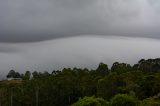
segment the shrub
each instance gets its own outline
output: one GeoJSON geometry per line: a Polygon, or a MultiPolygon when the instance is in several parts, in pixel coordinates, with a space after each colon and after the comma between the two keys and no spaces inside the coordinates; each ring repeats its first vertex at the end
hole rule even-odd
{"type": "Polygon", "coordinates": [[[119,94],[115,95],[111,100],[111,104],[110,102],[111,106],[138,106],[139,102],[138,104],[138,99],[135,97],[130,95],[124,94],[119,94]]]}
{"type": "Polygon", "coordinates": [[[101,98],[96,98],[93,96],[91,97],[84,97],[82,100],[81,98],[74,104],[71,106],[109,106],[109,103],[103,99],[101,98]]]}
{"type": "Polygon", "coordinates": [[[143,106],[160,106],[160,93],[157,95],[143,100],[141,104],[143,106]]]}

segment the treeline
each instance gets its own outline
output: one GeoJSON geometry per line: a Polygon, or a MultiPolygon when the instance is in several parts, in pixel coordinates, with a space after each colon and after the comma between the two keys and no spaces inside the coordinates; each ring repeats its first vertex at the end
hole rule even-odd
{"type": "Polygon", "coordinates": [[[142,59],[136,64],[132,66],[130,64],[115,62],[112,66],[110,70],[107,65],[101,62],[98,67],[94,70],[75,68],[65,68],[62,70],[53,71],[52,73],[45,72],[41,73],[36,71],[32,73],[30,71],[26,71],[24,74],[20,74],[16,71],[12,70],[8,73],[7,78],[22,78],[22,80],[0,81],[0,106],[160,106],[160,58],[155,59],[147,59],[149,60],[142,59]]]}

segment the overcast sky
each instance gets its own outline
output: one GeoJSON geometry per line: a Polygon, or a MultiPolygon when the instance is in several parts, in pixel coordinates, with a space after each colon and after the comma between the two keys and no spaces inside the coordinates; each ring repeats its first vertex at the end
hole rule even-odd
{"type": "Polygon", "coordinates": [[[39,71],[47,70],[60,69],[64,67],[71,67],[75,66],[80,67],[95,68],[99,62],[104,62],[111,65],[115,61],[127,62],[132,64],[136,62],[141,58],[153,58],[160,57],[160,0],[1,0],[0,3],[0,68],[1,66],[0,72],[5,73],[12,69],[23,71],[30,70],[41,70],[39,71]]]}

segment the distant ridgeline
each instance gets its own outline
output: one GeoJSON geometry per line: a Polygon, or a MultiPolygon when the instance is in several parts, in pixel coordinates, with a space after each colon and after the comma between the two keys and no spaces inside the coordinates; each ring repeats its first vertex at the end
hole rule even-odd
{"type": "Polygon", "coordinates": [[[100,63],[97,69],[93,70],[76,68],[70,69],[72,68],[65,68],[62,70],[53,71],[52,73],[44,72],[40,72],[34,71],[32,74],[30,71],[26,71],[24,74],[20,74],[20,73],[13,70],[10,71],[7,76],[8,80],[4,80],[0,82],[0,106],[10,106],[8,105],[15,106],[160,106],[160,58],[155,59],[147,59],[149,60],[142,59],[136,64],[132,66],[130,64],[124,63],[114,62],[110,70],[107,64],[100,63]]]}

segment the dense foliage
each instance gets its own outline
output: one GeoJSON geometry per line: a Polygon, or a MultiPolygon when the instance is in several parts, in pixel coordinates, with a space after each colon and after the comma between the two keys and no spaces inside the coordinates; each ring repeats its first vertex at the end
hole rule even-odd
{"type": "Polygon", "coordinates": [[[104,100],[105,99],[100,98],[96,98],[92,96],[93,97],[85,97],[82,99],[80,98],[77,102],[72,105],[73,106],[109,106],[109,103],[104,100]]]}
{"type": "Polygon", "coordinates": [[[138,101],[134,96],[125,94],[118,94],[114,96],[111,100],[110,105],[113,106],[138,106],[138,101]]]}
{"type": "Polygon", "coordinates": [[[150,59],[146,60],[142,59],[136,64],[132,66],[128,64],[115,62],[109,70],[107,65],[103,63],[100,63],[97,69],[93,70],[73,68],[73,69],[69,68],[65,68],[62,70],[54,71],[51,73],[45,72],[41,73],[36,71],[32,73],[30,71],[26,71],[24,74],[20,74],[12,70],[8,73],[7,78],[22,78],[22,80],[11,80],[9,81],[5,80],[0,82],[0,106],[70,106],[68,105],[77,106],[125,106],[159,106],[160,104],[160,59],[150,59]]]}

